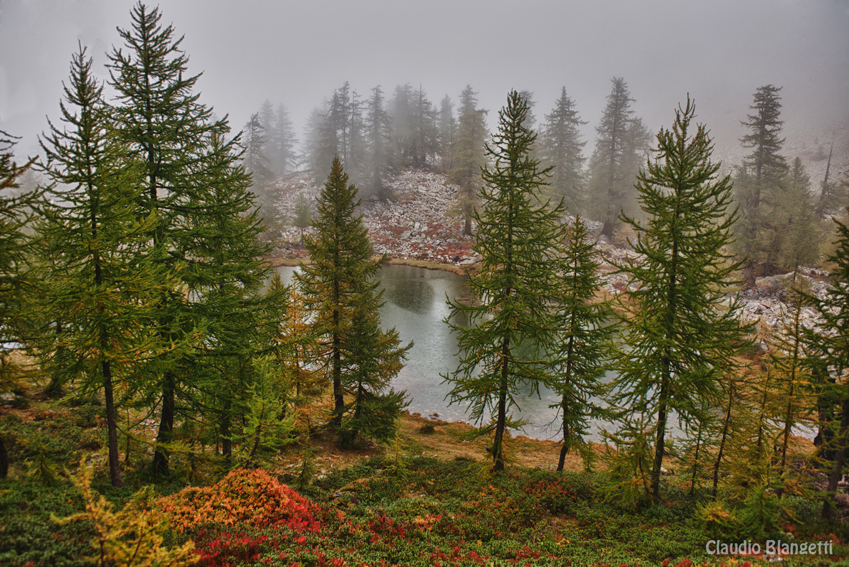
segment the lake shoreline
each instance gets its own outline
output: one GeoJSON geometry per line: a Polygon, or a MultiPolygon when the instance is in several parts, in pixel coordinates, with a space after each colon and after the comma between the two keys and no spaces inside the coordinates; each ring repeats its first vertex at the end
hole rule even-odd
{"type": "MultiPolygon", "coordinates": [[[[449,264],[412,258],[399,258],[387,256],[385,264],[390,265],[401,265],[448,272],[464,277],[476,271],[478,264],[469,264],[463,265],[449,264]]],[[[302,264],[310,264],[309,256],[298,257],[296,258],[271,255],[264,258],[270,268],[285,267],[294,267],[302,264]]]]}

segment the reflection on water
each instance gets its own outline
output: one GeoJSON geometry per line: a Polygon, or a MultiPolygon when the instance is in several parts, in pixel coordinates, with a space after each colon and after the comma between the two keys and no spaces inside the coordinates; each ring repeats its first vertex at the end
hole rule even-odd
{"type": "MultiPolygon", "coordinates": [[[[400,265],[386,265],[379,271],[378,278],[384,291],[385,304],[380,311],[382,327],[397,329],[403,345],[413,340],[415,346],[409,351],[406,365],[391,384],[397,390],[406,390],[411,400],[409,411],[427,416],[436,413],[440,419],[452,421],[467,420],[465,408],[458,405],[449,406],[446,397],[451,388],[441,377],[457,368],[458,361],[456,340],[443,320],[451,314],[445,299],[465,296],[464,278],[452,273],[400,265]]],[[[531,422],[522,429],[530,437],[546,439],[556,437],[559,431],[556,411],[548,406],[558,403],[556,395],[545,388],[537,395],[532,395],[529,387],[516,398],[520,411],[514,411],[514,418],[531,422]]],[[[278,270],[284,283],[289,284],[296,268],[281,266],[278,270]]]]}

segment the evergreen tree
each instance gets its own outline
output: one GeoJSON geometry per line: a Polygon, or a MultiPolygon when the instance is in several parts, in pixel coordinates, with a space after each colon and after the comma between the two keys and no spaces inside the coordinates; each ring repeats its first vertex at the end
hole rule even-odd
{"type": "Polygon", "coordinates": [[[822,239],[810,190],[810,178],[798,156],[794,161],[783,184],[781,193],[772,208],[770,216],[770,225],[775,232],[774,249],[768,252],[766,264],[780,270],[795,271],[800,265],[808,265],[816,261],[819,255],[819,244],[822,239]]]}
{"type": "Polygon", "coordinates": [[[634,213],[635,194],[633,189],[641,159],[648,147],[650,135],[640,120],[633,117],[633,112],[630,107],[633,100],[623,79],[615,77],[600,124],[596,129],[597,134],[595,148],[590,161],[588,188],[588,211],[591,217],[603,221],[602,234],[610,238],[619,225],[619,215],[623,212],[632,217],[634,213]]]}
{"type": "Polygon", "coordinates": [[[385,392],[385,388],[401,367],[411,343],[402,348],[396,330],[380,330],[378,309],[382,304],[382,295],[374,278],[382,260],[375,259],[362,218],[353,214],[358,204],[356,187],[350,184],[338,157],[333,162],[330,175],[318,200],[318,215],[314,220],[315,236],[304,239],[311,261],[296,274],[296,282],[313,320],[312,334],[317,337],[316,360],[332,385],[334,408],[330,425],[338,432],[341,446],[351,446],[358,432],[384,441],[394,430],[395,421],[403,406],[403,393],[385,392]],[[345,402],[346,392],[351,397],[345,402]]]}
{"type": "Polygon", "coordinates": [[[91,61],[81,46],[72,59],[70,82],[64,89],[65,101],[60,104],[62,129],[50,123],[50,133],[40,142],[47,158],[45,171],[53,183],[48,190],[50,198],[43,205],[46,222],[42,223],[38,239],[60,253],[54,254],[56,276],[47,285],[49,309],[65,322],[60,345],[58,370],[67,375],[84,377],[83,392],[103,391],[105,400],[110,478],[113,486],[122,486],[119,461],[115,390],[117,384],[127,384],[138,366],[139,354],[162,350],[150,336],[152,293],[162,282],[144,248],[151,219],[138,219],[136,206],[143,187],[138,164],[124,159],[126,150],[112,131],[110,112],[102,100],[102,87],[91,75],[91,61]]]}
{"type": "Polygon", "coordinates": [[[438,127],[439,131],[439,159],[440,167],[447,172],[451,169],[451,148],[454,143],[457,131],[457,121],[454,115],[454,105],[447,93],[440,104],[438,127]]]}
{"type": "Polygon", "coordinates": [[[449,172],[449,182],[459,186],[455,205],[451,212],[464,218],[464,234],[471,235],[471,225],[481,186],[481,168],[485,162],[484,150],[487,136],[487,129],[485,120],[486,110],[477,109],[476,93],[468,84],[460,96],[459,115],[456,138],[452,149],[451,168],[449,172]]]}
{"type": "Polygon", "coordinates": [[[276,108],[274,124],[269,129],[269,158],[272,164],[272,168],[278,176],[282,176],[294,171],[298,165],[298,158],[295,151],[296,143],[295,132],[287,110],[283,105],[279,104],[276,108]]]}
{"type": "Polygon", "coordinates": [[[557,288],[554,322],[557,332],[553,346],[546,349],[550,354],[554,381],[548,387],[560,396],[560,403],[551,406],[560,412],[563,440],[557,470],[563,471],[566,455],[573,446],[584,447],[583,437],[587,432],[591,419],[603,415],[602,409],[594,400],[601,398],[603,391],[601,381],[612,354],[612,336],[615,327],[607,323],[613,314],[606,302],[597,302],[596,297],[600,290],[599,262],[593,249],[594,243],[589,240],[589,232],[580,216],[565,226],[563,253],[557,260],[560,282],[557,288]]]}
{"type": "Polygon", "coordinates": [[[744,148],[751,149],[751,153],[746,156],[738,172],[734,185],[741,218],[737,231],[738,240],[737,245],[741,253],[748,257],[744,273],[750,283],[754,283],[754,265],[764,261],[768,252],[773,249],[774,240],[764,233],[768,228],[765,224],[764,204],[767,208],[777,201],[782,191],[782,185],[788,168],[785,160],[780,154],[784,141],[781,134],[780,108],[779,88],[772,85],[757,88],[754,98],[754,103],[750,108],[755,112],[740,123],[751,131],[740,139],[744,148]]]}
{"type": "Polygon", "coordinates": [[[581,154],[586,142],[581,140],[579,128],[586,123],[580,120],[572,99],[568,97],[564,86],[560,97],[556,102],[551,114],[546,115],[541,131],[540,142],[540,155],[542,163],[553,168],[550,187],[552,196],[555,200],[563,199],[567,208],[574,212],[579,211],[582,205],[584,185],[583,163],[586,158],[581,154]]]}
{"type": "Polygon", "coordinates": [[[367,148],[364,167],[364,174],[366,194],[381,200],[387,200],[393,197],[391,189],[384,184],[384,179],[393,172],[393,157],[390,144],[391,136],[391,125],[389,116],[384,107],[382,87],[378,86],[372,89],[372,95],[367,103],[367,111],[365,123],[365,132],[367,148]]]}
{"type": "Polygon", "coordinates": [[[535,392],[541,384],[551,383],[551,370],[545,362],[543,350],[553,342],[555,331],[549,307],[557,292],[555,251],[562,238],[559,219],[562,210],[535,207],[535,203],[548,171],[538,169],[539,162],[531,157],[536,135],[522,126],[527,117],[528,105],[516,91],[509,93],[507,105],[499,112],[499,128],[486,150],[494,165],[483,168],[482,210],[474,215],[478,228],[475,249],[482,257],[480,271],[469,275],[468,286],[472,299],[471,304],[449,301],[452,316],[447,319],[457,338],[461,358],[456,370],[442,377],[451,384],[450,403],[469,403],[471,418],[482,426],[480,434],[494,434],[491,451],[494,471],[503,470],[505,461],[503,441],[506,428],[521,425],[510,416],[521,384],[528,384],[535,392]]]}
{"type": "Polygon", "coordinates": [[[312,215],[309,201],[305,193],[299,193],[296,201],[294,215],[292,221],[293,226],[300,228],[301,241],[303,244],[303,229],[309,227],[312,222],[312,215]]]}
{"type": "Polygon", "coordinates": [[[658,134],[654,160],[649,160],[638,176],[639,203],[647,218],[644,224],[624,215],[621,220],[634,228],[638,235],[633,249],[644,257],[639,262],[629,261],[618,266],[633,282],[626,309],[624,341],[627,348],[621,356],[621,367],[613,400],[622,409],[625,424],[635,416],[656,415],[649,494],[655,502],[659,502],[659,482],[670,414],[676,414],[684,425],[702,418],[699,409],[715,405],[721,373],[728,371],[743,335],[737,319],[738,303],[726,308],[724,290],[733,271],[739,268],[723,250],[731,241],[731,230],[736,214],[727,212],[732,200],[730,177],[717,179],[718,164],[711,163],[712,146],[704,126],[699,124],[693,133],[689,125],[696,111],[689,99],[685,108],[677,110],[672,131],[663,129],[658,134]]]}
{"type": "Polygon", "coordinates": [[[251,174],[255,192],[259,195],[264,196],[268,184],[272,181],[273,177],[269,160],[266,154],[267,144],[267,131],[259,113],[253,113],[244,128],[244,165],[247,172],[251,174]]]}
{"type": "MultiPolygon", "coordinates": [[[[831,271],[832,283],[824,300],[811,298],[824,322],[819,333],[810,332],[807,343],[820,353],[821,361],[819,372],[825,375],[821,379],[823,390],[819,403],[821,414],[828,420],[821,425],[821,432],[824,428],[834,432],[820,448],[820,452],[832,456],[831,471],[827,488],[829,494],[834,494],[842,477],[849,443],[849,387],[845,378],[849,372],[849,225],[835,220],[838,232],[837,249],[828,259],[833,266],[831,271]],[[828,418],[836,414],[833,420],[828,418]]],[[[824,502],[822,513],[824,518],[835,518],[834,498],[830,496],[824,502]]]]}
{"type": "MultiPolygon", "coordinates": [[[[188,57],[180,48],[181,39],[175,40],[173,26],[161,26],[161,13],[139,2],[133,8],[131,29],[118,29],[128,51],[116,47],[110,54],[110,84],[116,92],[115,118],[117,131],[128,148],[128,157],[141,163],[144,190],[138,203],[138,216],[153,219],[146,246],[165,282],[178,280],[177,284],[162,292],[156,301],[157,335],[162,342],[174,346],[168,354],[159,358],[151,369],[157,379],[149,385],[152,401],[161,395],[161,412],[153,469],[160,474],[168,470],[168,444],[172,441],[178,396],[185,398],[190,388],[186,381],[191,374],[180,369],[195,342],[201,338],[200,327],[183,286],[214,275],[199,273],[209,267],[205,260],[195,261],[191,251],[197,240],[183,220],[189,213],[198,214],[213,204],[199,199],[211,177],[208,171],[217,157],[207,150],[213,140],[221,140],[229,130],[226,120],[213,120],[211,109],[198,102],[199,94],[192,93],[199,76],[188,74],[188,57]]],[[[238,155],[234,146],[238,141],[232,140],[221,145],[230,156],[238,155]]]]}
{"type": "MultiPolygon", "coordinates": [[[[0,345],[0,368],[4,371],[0,376],[0,387],[5,391],[10,378],[5,371],[11,368],[8,359],[8,345],[19,339],[17,331],[21,328],[20,318],[26,314],[22,308],[23,293],[27,278],[27,239],[24,229],[29,219],[28,209],[35,198],[35,194],[10,195],[18,186],[18,179],[33,165],[34,159],[19,167],[15,161],[12,149],[17,139],[0,129],[0,345]]],[[[2,435],[0,435],[0,479],[7,477],[9,464],[8,456],[2,435]]]]}
{"type": "Polygon", "coordinates": [[[267,350],[269,341],[284,312],[288,291],[282,290],[275,296],[262,292],[271,270],[264,259],[270,248],[258,240],[263,229],[254,204],[255,196],[250,192],[251,178],[239,163],[241,156],[233,142],[228,142],[222,134],[215,132],[210,135],[203,157],[204,168],[197,170],[194,180],[195,188],[187,197],[183,223],[190,238],[184,245],[184,252],[189,260],[189,272],[183,279],[188,295],[193,298],[191,310],[205,326],[204,342],[197,345],[191,366],[195,373],[206,378],[203,384],[193,385],[198,394],[191,397],[205,400],[207,408],[215,408],[226,458],[231,456],[232,422],[242,422],[250,408],[252,387],[264,391],[265,386],[255,381],[270,377],[257,374],[256,358],[267,350]]]}
{"type": "Polygon", "coordinates": [[[787,302],[791,310],[789,323],[783,324],[773,342],[773,352],[771,358],[771,364],[775,370],[777,381],[776,392],[780,405],[778,409],[776,422],[781,425],[777,446],[780,459],[777,472],[783,481],[784,488],[791,484],[791,472],[788,462],[791,432],[806,415],[813,405],[809,398],[814,386],[809,366],[806,361],[808,354],[804,340],[805,330],[802,323],[802,312],[807,303],[800,288],[794,287],[791,291],[787,302]]]}

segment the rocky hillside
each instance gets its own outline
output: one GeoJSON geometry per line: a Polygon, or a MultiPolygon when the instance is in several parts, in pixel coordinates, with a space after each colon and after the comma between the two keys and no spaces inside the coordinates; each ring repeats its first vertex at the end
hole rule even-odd
{"type": "MultiPolygon", "coordinates": [[[[362,204],[361,211],[376,252],[396,261],[420,260],[452,267],[470,266],[481,258],[472,250],[474,238],[463,234],[461,219],[453,214],[452,206],[456,188],[448,183],[444,174],[421,170],[406,170],[391,182],[391,187],[397,197],[395,202],[368,201],[362,204]]],[[[748,322],[758,322],[758,337],[765,349],[764,338],[771,332],[779,331],[789,322],[790,310],[784,299],[787,287],[792,284],[793,274],[757,279],[756,286],[741,293],[742,319],[748,322]]],[[[297,259],[305,256],[306,252],[300,242],[300,229],[285,225],[293,216],[298,195],[304,193],[313,205],[320,191],[308,173],[300,172],[279,180],[271,188],[282,228],[273,230],[271,236],[276,248],[276,256],[282,259],[297,259]]],[[[596,246],[602,260],[602,288],[610,296],[626,291],[630,285],[625,275],[617,273],[612,262],[639,258],[629,247],[608,241],[602,236],[596,246]]],[[[805,268],[797,275],[814,294],[822,297],[827,289],[826,272],[815,268],[805,268]]],[[[804,323],[808,328],[816,324],[817,318],[812,308],[805,308],[802,315],[804,323]]],[[[600,222],[587,221],[594,237],[599,237],[602,226],[600,222]]]]}

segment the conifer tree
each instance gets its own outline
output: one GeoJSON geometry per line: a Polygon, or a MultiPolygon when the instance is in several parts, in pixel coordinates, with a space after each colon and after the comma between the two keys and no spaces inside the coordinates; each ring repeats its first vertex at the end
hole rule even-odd
{"type": "Polygon", "coordinates": [[[615,328],[607,322],[613,315],[606,302],[595,302],[600,289],[599,262],[593,250],[593,243],[589,239],[589,231],[579,215],[574,221],[566,225],[564,233],[563,254],[557,258],[559,277],[555,307],[554,325],[557,330],[553,347],[547,348],[551,357],[553,381],[548,387],[560,396],[560,403],[551,406],[560,412],[563,440],[557,470],[563,471],[566,455],[574,445],[581,447],[591,419],[603,415],[602,408],[593,400],[601,397],[603,390],[601,382],[612,354],[612,334],[615,328]]]}
{"type": "Polygon", "coordinates": [[[752,150],[744,159],[734,183],[735,192],[740,212],[740,222],[737,228],[738,246],[741,253],[748,257],[744,272],[745,278],[754,283],[754,266],[756,262],[763,262],[772,242],[768,237],[764,238],[764,208],[769,206],[770,198],[774,204],[782,190],[782,184],[787,171],[786,161],[780,154],[784,142],[781,133],[783,122],[780,118],[781,103],[779,95],[780,87],[767,85],[757,88],[751,108],[754,113],[747,115],[747,120],[740,123],[751,131],[740,139],[743,147],[752,150]]]}
{"type": "Polygon", "coordinates": [[[452,212],[462,216],[464,223],[464,234],[471,235],[471,225],[481,185],[481,168],[485,162],[484,150],[487,134],[485,119],[486,111],[477,108],[476,92],[468,84],[460,96],[460,104],[456,138],[452,148],[451,169],[449,173],[449,181],[458,186],[458,194],[452,212]]]}
{"type": "Polygon", "coordinates": [[[192,366],[196,373],[208,377],[208,382],[194,387],[207,392],[208,407],[216,408],[225,457],[230,457],[231,424],[244,418],[251,402],[250,391],[255,386],[263,391],[264,386],[255,383],[260,377],[254,359],[267,350],[269,341],[285,310],[283,306],[288,296],[286,289],[275,295],[262,292],[271,270],[263,259],[269,253],[269,246],[258,241],[262,228],[255,205],[255,195],[250,192],[251,178],[239,163],[241,156],[236,146],[237,140],[227,141],[222,133],[212,132],[202,155],[204,166],[193,176],[194,190],[187,196],[183,224],[190,238],[183,244],[189,272],[182,278],[189,296],[193,298],[191,311],[205,327],[205,337],[194,354],[192,366]],[[249,405],[239,406],[240,400],[249,405]]]}
{"type": "Polygon", "coordinates": [[[633,188],[642,157],[648,147],[650,140],[649,133],[640,120],[633,117],[634,112],[631,108],[632,99],[626,83],[622,78],[614,77],[612,81],[612,89],[607,98],[607,103],[600,123],[597,128],[596,146],[590,161],[587,195],[588,201],[588,213],[593,218],[604,222],[602,233],[609,238],[619,226],[619,216],[623,212],[630,216],[634,213],[634,193],[633,188]]]}
{"type": "Polygon", "coordinates": [[[451,170],[451,149],[456,137],[457,129],[457,121],[454,115],[454,104],[447,93],[443,98],[440,104],[438,127],[439,131],[439,161],[441,168],[445,171],[451,170]]]}
{"type": "MultiPolygon", "coordinates": [[[[138,204],[138,216],[153,218],[148,243],[149,253],[165,278],[178,280],[212,278],[212,274],[202,274],[197,271],[209,267],[202,262],[192,263],[191,250],[195,237],[182,220],[190,213],[199,214],[209,204],[193,194],[205,191],[197,185],[209,182],[208,168],[215,157],[207,151],[209,142],[227,135],[229,128],[226,120],[213,120],[211,108],[199,103],[199,94],[192,92],[199,77],[188,73],[188,57],[180,48],[182,38],[174,40],[174,27],[161,25],[161,13],[139,2],[131,9],[132,24],[129,29],[118,29],[128,51],[116,47],[110,54],[110,84],[116,92],[115,116],[117,129],[128,148],[128,157],[141,163],[144,190],[138,204]]],[[[161,341],[174,347],[169,354],[160,358],[153,369],[157,379],[148,386],[161,396],[161,414],[153,465],[155,471],[162,473],[168,470],[168,443],[172,442],[178,395],[185,398],[191,388],[184,384],[190,373],[181,372],[180,366],[202,335],[182,283],[163,292],[157,300],[157,333],[161,341]]],[[[220,145],[232,156],[236,139],[220,145]]]]}
{"type": "MultiPolygon", "coordinates": [[[[843,472],[849,440],[849,391],[846,380],[849,369],[849,225],[835,220],[838,234],[837,249],[828,259],[833,265],[831,272],[832,283],[824,300],[811,298],[824,322],[819,333],[811,333],[807,342],[819,351],[822,361],[820,371],[829,377],[823,377],[824,389],[820,399],[821,411],[826,418],[836,413],[835,423],[821,424],[835,433],[821,449],[834,456],[827,489],[830,496],[835,493],[843,472]]],[[[824,502],[822,512],[823,518],[833,518],[835,514],[833,497],[829,496],[824,502]]]]}
{"type": "Polygon", "coordinates": [[[119,461],[115,389],[121,383],[127,384],[141,359],[160,349],[150,335],[153,325],[151,309],[153,292],[163,283],[144,246],[152,218],[138,218],[136,206],[143,188],[139,165],[124,158],[126,150],[112,130],[110,111],[101,98],[103,88],[91,75],[91,62],[82,46],[72,59],[70,82],[65,87],[65,101],[60,103],[62,128],[50,123],[50,133],[40,142],[47,158],[45,170],[52,182],[48,190],[50,197],[43,205],[45,220],[41,225],[39,240],[57,252],[53,269],[57,275],[46,283],[49,309],[65,322],[59,353],[55,348],[52,354],[59,357],[57,370],[69,376],[83,376],[83,392],[103,392],[105,400],[110,477],[113,487],[122,485],[119,461]]]}
{"type": "Polygon", "coordinates": [[[579,128],[586,123],[580,120],[572,99],[567,94],[564,86],[560,97],[556,102],[551,114],[546,115],[542,128],[540,140],[540,156],[543,164],[553,167],[550,187],[552,195],[556,200],[563,199],[566,206],[572,212],[578,212],[583,202],[584,183],[583,164],[585,159],[581,152],[587,141],[581,141],[579,128]]]}
{"type": "Polygon", "coordinates": [[[780,199],[775,203],[773,216],[775,231],[779,235],[776,239],[776,250],[770,251],[767,262],[782,270],[796,271],[799,266],[808,265],[816,261],[819,255],[819,245],[822,239],[821,232],[810,192],[810,178],[803,165],[800,158],[796,157],[786,177],[780,199]]]}
{"type": "Polygon", "coordinates": [[[670,415],[675,414],[685,425],[703,417],[699,415],[700,408],[712,406],[718,392],[717,381],[733,366],[732,359],[743,336],[737,319],[738,303],[726,308],[724,290],[737,266],[723,250],[731,241],[731,227],[737,215],[728,211],[732,199],[730,177],[716,178],[719,165],[711,162],[712,146],[705,127],[699,124],[694,133],[689,125],[696,111],[689,99],[685,107],[677,109],[672,130],[662,129],[658,134],[655,156],[638,175],[639,202],[647,221],[641,223],[623,214],[622,220],[638,233],[633,249],[644,257],[639,262],[627,261],[618,266],[633,282],[626,310],[624,341],[627,348],[622,354],[614,401],[621,409],[627,426],[628,417],[654,415],[654,441],[649,496],[656,502],[660,500],[659,483],[670,415]]]}
{"type": "MultiPolygon", "coordinates": [[[[8,345],[18,339],[19,319],[24,313],[22,306],[22,295],[27,277],[27,268],[26,257],[28,240],[23,230],[29,219],[27,210],[35,199],[34,193],[15,196],[8,194],[18,187],[18,179],[34,164],[34,158],[20,167],[15,161],[12,150],[16,139],[0,129],[0,338],[3,345],[8,345]]],[[[9,464],[8,456],[2,434],[0,436],[0,480],[7,477],[9,464]]],[[[0,352],[0,369],[8,369],[7,359],[8,353],[4,346],[0,352]]],[[[10,376],[0,375],[0,388],[5,389],[10,376]]]]}
{"type": "Polygon", "coordinates": [[[781,425],[777,447],[779,455],[778,474],[782,479],[785,487],[790,485],[788,462],[791,432],[806,415],[812,406],[810,394],[814,389],[810,368],[806,361],[808,354],[804,339],[805,331],[802,321],[802,312],[807,302],[801,289],[797,286],[791,290],[787,302],[791,310],[789,323],[784,324],[775,337],[771,363],[775,370],[777,379],[776,392],[780,405],[778,409],[776,422],[781,425]]]}
{"type": "Polygon", "coordinates": [[[393,157],[390,144],[391,134],[391,126],[389,116],[384,107],[382,87],[378,86],[372,89],[372,95],[367,103],[367,111],[365,123],[365,132],[367,149],[365,158],[364,169],[365,188],[367,194],[381,200],[387,200],[393,197],[391,189],[384,184],[384,179],[393,172],[393,157]]]}
{"type": "Polygon", "coordinates": [[[379,328],[379,308],[382,304],[382,295],[374,278],[383,259],[373,259],[373,251],[361,216],[355,216],[354,211],[359,204],[356,186],[349,184],[339,158],[333,160],[330,174],[318,200],[318,214],[312,223],[317,233],[304,239],[311,261],[296,274],[296,282],[314,322],[312,332],[317,342],[315,358],[333,388],[333,411],[330,424],[338,434],[340,445],[349,446],[356,440],[357,432],[383,440],[394,431],[395,421],[403,405],[403,395],[384,391],[403,364],[407,351],[413,344],[402,347],[395,329],[384,331],[379,328]]]}
{"type": "Polygon", "coordinates": [[[447,320],[457,337],[460,359],[457,369],[443,377],[451,386],[450,403],[468,403],[472,420],[481,425],[480,434],[493,434],[492,454],[494,471],[503,470],[505,462],[503,439],[506,429],[520,425],[509,413],[518,404],[515,397],[524,383],[536,392],[540,385],[551,382],[551,371],[545,360],[544,348],[553,343],[555,331],[549,306],[557,296],[556,251],[562,236],[559,219],[562,211],[559,207],[543,208],[535,206],[548,171],[539,169],[539,162],[531,156],[536,135],[522,126],[528,111],[527,103],[513,90],[499,114],[499,128],[486,152],[493,164],[483,169],[482,175],[485,185],[480,193],[482,209],[474,215],[478,228],[475,249],[482,257],[480,271],[469,275],[468,287],[472,298],[471,305],[449,301],[452,316],[447,320]]]}
{"type": "Polygon", "coordinates": [[[282,176],[296,170],[299,162],[299,158],[295,150],[297,142],[296,134],[287,109],[283,104],[278,104],[275,115],[276,121],[271,131],[272,133],[270,137],[271,147],[271,158],[277,174],[282,176]]]}
{"type": "Polygon", "coordinates": [[[244,128],[244,165],[247,172],[251,174],[255,191],[259,195],[264,195],[266,187],[273,177],[270,161],[267,156],[268,138],[267,130],[261,118],[259,113],[253,113],[244,128]]]}
{"type": "Polygon", "coordinates": [[[301,243],[303,243],[303,230],[311,225],[312,219],[312,215],[309,201],[305,193],[299,193],[296,201],[294,214],[292,221],[293,226],[298,227],[300,230],[301,243]]]}

